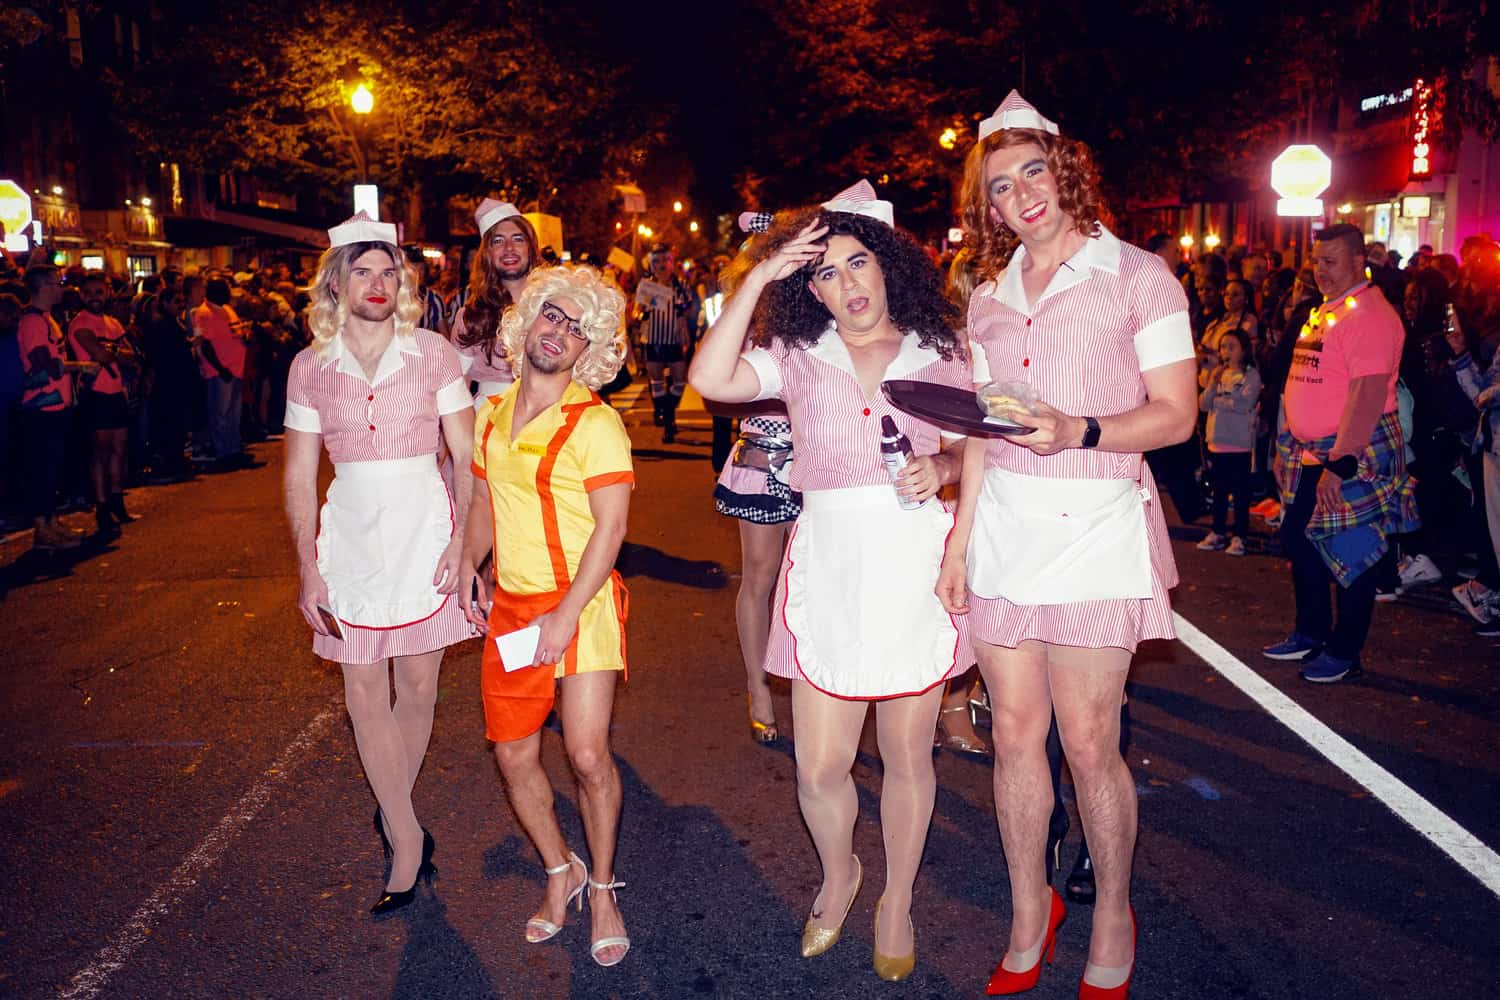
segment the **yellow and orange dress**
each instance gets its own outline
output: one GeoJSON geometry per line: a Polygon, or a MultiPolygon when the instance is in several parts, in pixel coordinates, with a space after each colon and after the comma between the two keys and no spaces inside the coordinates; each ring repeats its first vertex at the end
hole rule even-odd
{"type": "Polygon", "coordinates": [[[482,661],[481,686],[488,739],[499,742],[521,739],[540,729],[552,707],[556,678],[592,671],[627,670],[625,639],[627,593],[619,574],[615,571],[583,609],[575,637],[553,671],[537,666],[506,671],[493,638],[526,627],[538,616],[554,609],[566,594],[595,525],[588,493],[618,483],[634,483],[630,441],[620,416],[594,392],[571,382],[558,402],[511,435],[520,382],[515,383],[501,395],[490,397],[478,411],[472,472],[488,486],[494,518],[494,556],[496,589],[482,661]]]}

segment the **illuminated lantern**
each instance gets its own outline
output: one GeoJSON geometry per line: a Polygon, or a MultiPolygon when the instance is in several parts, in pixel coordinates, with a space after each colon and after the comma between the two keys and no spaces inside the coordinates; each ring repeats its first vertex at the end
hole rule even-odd
{"type": "Polygon", "coordinates": [[[6,248],[14,252],[25,252],[29,247],[25,231],[33,221],[32,204],[31,198],[15,180],[0,180],[0,224],[4,225],[6,248]]]}
{"type": "Polygon", "coordinates": [[[1271,167],[1271,186],[1281,196],[1277,206],[1277,215],[1287,217],[1322,216],[1323,204],[1320,195],[1331,185],[1332,161],[1318,146],[1310,144],[1292,144],[1276,157],[1271,167]]]}

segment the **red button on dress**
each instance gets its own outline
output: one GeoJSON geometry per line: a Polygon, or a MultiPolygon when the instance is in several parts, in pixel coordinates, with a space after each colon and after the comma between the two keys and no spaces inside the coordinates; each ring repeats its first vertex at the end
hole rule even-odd
{"type": "Polygon", "coordinates": [[[376,426],[370,423],[369,428],[372,432],[376,430],[376,426]]]}
{"type": "Polygon", "coordinates": [[[871,410],[868,407],[863,409],[863,415],[868,416],[871,414],[871,410]]]}
{"type": "Polygon", "coordinates": [[[1029,358],[1023,358],[1022,363],[1023,367],[1029,367],[1029,358]]]}
{"type": "Polygon", "coordinates": [[[375,398],[373,394],[371,394],[367,396],[367,400],[372,402],[374,398],[375,398]]]}

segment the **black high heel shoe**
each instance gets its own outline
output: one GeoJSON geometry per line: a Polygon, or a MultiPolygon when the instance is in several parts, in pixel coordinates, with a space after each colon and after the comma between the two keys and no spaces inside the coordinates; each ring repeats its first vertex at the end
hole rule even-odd
{"type": "Polygon", "coordinates": [[[1055,808],[1050,819],[1045,858],[1047,883],[1051,885],[1055,873],[1061,866],[1061,848],[1071,825],[1069,817],[1065,808],[1055,808]]]}
{"type": "Polygon", "coordinates": [[[1092,905],[1095,901],[1096,890],[1094,873],[1086,839],[1081,842],[1079,853],[1071,872],[1065,881],[1065,893],[1069,901],[1082,905],[1092,905]]]}
{"type": "Polygon", "coordinates": [[[388,862],[391,859],[393,850],[392,845],[383,827],[380,807],[378,805],[374,815],[373,824],[375,832],[378,834],[382,845],[385,858],[388,862]]]}
{"type": "Polygon", "coordinates": [[[387,889],[370,909],[371,915],[377,918],[386,916],[411,904],[415,900],[417,884],[425,878],[429,886],[436,875],[437,871],[431,860],[435,850],[435,842],[430,833],[423,828],[423,848],[422,859],[416,876],[408,889],[394,892],[387,889]]]}

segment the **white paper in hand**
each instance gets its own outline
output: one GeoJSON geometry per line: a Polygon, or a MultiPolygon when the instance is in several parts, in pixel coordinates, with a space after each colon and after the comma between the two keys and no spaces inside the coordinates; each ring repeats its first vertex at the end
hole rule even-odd
{"type": "Polygon", "coordinates": [[[532,625],[494,638],[504,671],[510,672],[532,666],[537,650],[540,634],[540,626],[532,625]]]}

